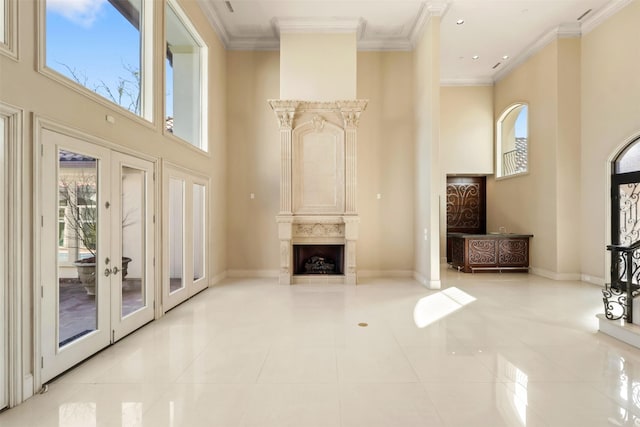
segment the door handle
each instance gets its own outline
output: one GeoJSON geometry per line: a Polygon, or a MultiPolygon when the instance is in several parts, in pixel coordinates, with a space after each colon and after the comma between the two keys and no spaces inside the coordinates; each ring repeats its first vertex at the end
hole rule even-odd
{"type": "Polygon", "coordinates": [[[107,278],[111,273],[111,270],[108,268],[106,268],[104,272],[104,274],[107,278]]]}
{"type": "Polygon", "coordinates": [[[112,274],[116,275],[120,270],[119,269],[117,266],[114,266],[112,270],[112,274]]]}

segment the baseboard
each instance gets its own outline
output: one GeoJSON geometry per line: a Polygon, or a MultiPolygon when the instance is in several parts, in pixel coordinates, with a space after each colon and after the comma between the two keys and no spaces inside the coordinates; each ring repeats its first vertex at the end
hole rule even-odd
{"type": "Polygon", "coordinates": [[[390,277],[413,277],[413,270],[358,270],[357,275],[362,278],[390,277]]]}
{"type": "Polygon", "coordinates": [[[580,281],[581,277],[580,273],[559,273],[540,268],[535,267],[531,267],[530,271],[532,274],[558,281],[580,281]]]}
{"type": "Polygon", "coordinates": [[[603,287],[605,286],[605,280],[604,278],[596,277],[590,275],[582,274],[580,279],[581,281],[589,283],[603,287]]]}
{"type": "Polygon", "coordinates": [[[278,278],[279,274],[278,270],[226,270],[226,277],[237,278],[278,278]]]}
{"type": "Polygon", "coordinates": [[[429,289],[440,289],[441,287],[441,281],[439,280],[430,280],[425,277],[425,276],[418,272],[414,271],[413,274],[413,278],[421,284],[429,289]]]}
{"type": "Polygon", "coordinates": [[[211,278],[209,287],[210,286],[214,286],[216,285],[222,281],[227,277],[227,273],[228,272],[224,271],[211,278]]]}
{"type": "Polygon", "coordinates": [[[34,395],[34,378],[32,374],[28,374],[24,376],[22,388],[22,400],[25,401],[30,398],[34,395]]]}

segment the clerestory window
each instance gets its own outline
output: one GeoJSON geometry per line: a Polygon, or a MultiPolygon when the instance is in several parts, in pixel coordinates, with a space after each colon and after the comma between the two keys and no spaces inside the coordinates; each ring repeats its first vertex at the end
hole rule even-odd
{"type": "Polygon", "coordinates": [[[505,177],[522,174],[528,172],[528,104],[519,103],[510,106],[504,111],[497,122],[496,135],[496,173],[497,177],[505,177]]]}
{"type": "Polygon", "coordinates": [[[165,89],[165,131],[207,152],[207,66],[207,47],[185,14],[174,1],[167,2],[165,26],[166,32],[165,89]]]}
{"type": "Polygon", "coordinates": [[[131,112],[148,120],[152,119],[152,73],[146,69],[152,65],[146,56],[151,54],[152,45],[151,40],[152,0],[46,0],[45,35],[46,39],[45,62],[47,69],[55,71],[55,75],[61,75],[78,85],[131,112]]]}

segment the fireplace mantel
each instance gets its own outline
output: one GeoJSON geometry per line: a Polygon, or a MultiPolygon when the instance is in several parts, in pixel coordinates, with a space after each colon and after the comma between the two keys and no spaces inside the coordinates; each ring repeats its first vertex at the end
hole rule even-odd
{"type": "MultiPolygon", "coordinates": [[[[359,218],[357,210],[357,129],[361,113],[366,109],[367,100],[343,100],[332,102],[314,102],[294,100],[268,100],[269,104],[274,111],[279,123],[281,148],[280,209],[277,219],[280,244],[280,283],[285,284],[295,283],[292,267],[292,244],[345,244],[344,275],[339,278],[343,283],[356,284],[356,246],[359,218]]],[[[304,281],[310,281],[314,278],[306,277],[304,281]]]]}

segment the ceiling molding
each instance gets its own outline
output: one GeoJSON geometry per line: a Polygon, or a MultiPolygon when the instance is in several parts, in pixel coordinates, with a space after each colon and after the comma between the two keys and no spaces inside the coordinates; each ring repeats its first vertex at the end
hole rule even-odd
{"type": "Polygon", "coordinates": [[[486,77],[484,78],[445,78],[440,80],[440,86],[494,86],[494,79],[490,77],[486,77]]]}
{"type": "Polygon", "coordinates": [[[443,16],[448,8],[449,4],[447,1],[429,1],[423,3],[410,33],[409,40],[411,49],[414,49],[424,33],[425,27],[432,17],[439,17],[443,16]]]}
{"type": "Polygon", "coordinates": [[[523,50],[521,54],[513,58],[502,68],[494,74],[494,82],[498,82],[510,73],[517,67],[534,55],[540,51],[550,43],[559,38],[565,33],[559,27],[557,27],[542,36],[523,50]]]}
{"type": "Polygon", "coordinates": [[[368,40],[359,40],[357,46],[359,51],[412,51],[413,47],[412,43],[407,39],[388,40],[382,39],[372,39],[368,40]]]}
{"type": "Polygon", "coordinates": [[[277,18],[275,22],[279,33],[346,33],[355,32],[361,34],[364,24],[364,20],[360,18],[332,18],[328,19],[308,18],[277,18]]]}
{"type": "Polygon", "coordinates": [[[581,27],[580,23],[576,21],[575,23],[564,23],[556,28],[557,38],[578,38],[582,35],[581,27]]]}
{"type": "Polygon", "coordinates": [[[217,13],[213,6],[213,2],[205,0],[197,0],[200,7],[204,13],[212,27],[220,39],[226,49],[230,47],[230,38],[228,33],[217,13]]]}
{"type": "Polygon", "coordinates": [[[597,12],[592,15],[587,17],[582,23],[581,27],[583,35],[587,34],[593,30],[612,16],[621,10],[632,2],[634,0],[613,0],[610,2],[597,12]]]}
{"type": "Polygon", "coordinates": [[[280,48],[280,42],[278,39],[252,38],[234,38],[227,47],[227,50],[245,51],[249,50],[262,51],[278,51],[280,48]]]}

